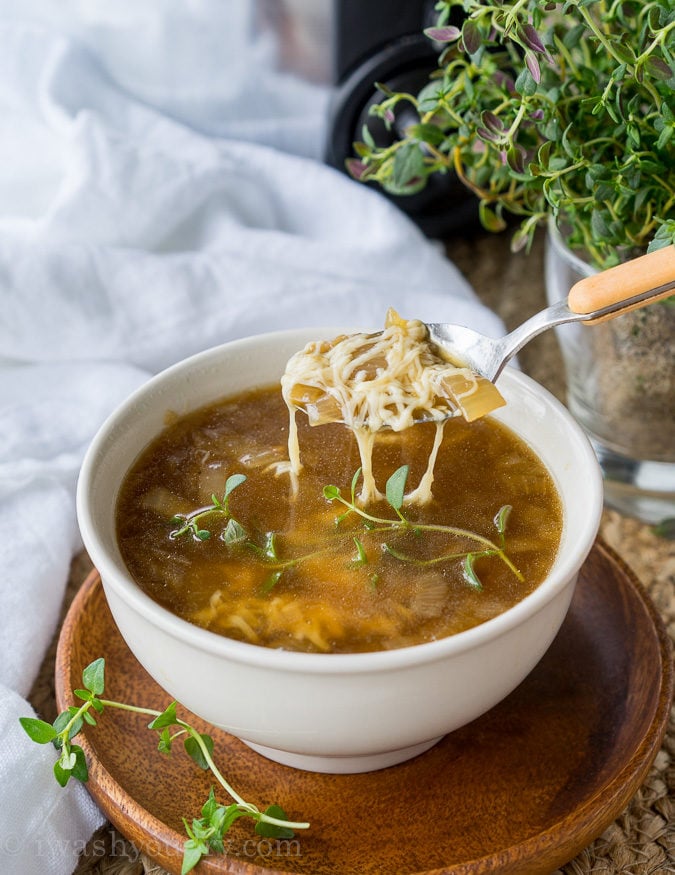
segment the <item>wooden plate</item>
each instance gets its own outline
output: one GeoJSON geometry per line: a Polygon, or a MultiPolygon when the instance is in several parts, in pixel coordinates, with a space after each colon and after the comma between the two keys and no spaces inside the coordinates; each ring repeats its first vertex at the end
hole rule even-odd
{"type": "MultiPolygon", "coordinates": [[[[472,875],[489,872],[549,873],[575,856],[619,815],[641,784],[662,742],[671,703],[673,679],[669,639],[653,606],[634,576],[607,546],[597,543],[582,571],[570,613],[550,650],[532,673],[507,699],[470,725],[452,733],[424,755],[396,767],[361,775],[327,775],[293,770],[264,759],[232,737],[188,716],[197,727],[214,735],[216,761],[239,794],[260,807],[280,803],[290,818],[311,821],[311,829],[286,842],[255,837],[250,822],[239,821],[229,835],[228,854],[207,857],[196,871],[208,873],[323,875],[472,875]]],[[[157,734],[146,729],[147,718],[108,709],[95,728],[87,727],[82,745],[90,763],[89,791],[111,822],[142,851],[170,872],[180,873],[184,835],[181,817],[198,816],[212,783],[179,748],[168,758],[156,751],[157,734]]],[[[57,701],[61,710],[74,703],[71,690],[80,686],[83,667],[99,656],[106,657],[106,697],[163,710],[170,700],[133,658],[112,621],[98,575],[90,575],[72,606],[61,633],[56,666],[57,701]]]]}

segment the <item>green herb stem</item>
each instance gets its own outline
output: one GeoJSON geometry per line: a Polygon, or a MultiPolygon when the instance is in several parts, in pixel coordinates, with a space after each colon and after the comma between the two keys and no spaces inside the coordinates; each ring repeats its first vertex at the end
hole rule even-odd
{"type": "MultiPolygon", "coordinates": [[[[97,700],[104,706],[148,716],[158,717],[164,712],[153,709],[146,708],[117,701],[104,699],[97,700]]],[[[188,728],[186,724],[180,723],[184,728],[188,728]]]]}
{"type": "MultiPolygon", "coordinates": [[[[205,760],[208,764],[210,770],[226,792],[240,805],[246,809],[257,812],[256,808],[245,801],[232,787],[219,770],[214,761],[200,734],[188,723],[179,718],[175,721],[181,728],[181,733],[186,733],[193,738],[200,748],[205,760]]],[[[156,718],[161,716],[164,712],[157,710],[112,700],[100,698],[98,700],[103,706],[156,718]]],[[[85,702],[78,711],[82,712],[91,708],[91,702],[85,702]]],[[[75,719],[75,715],[70,724],[60,735],[66,735],[75,719]]]]}
{"type": "Polygon", "coordinates": [[[622,59],[615,51],[611,42],[606,37],[591,14],[586,6],[578,3],[577,7],[588,26],[598,40],[602,45],[609,56],[613,58],[618,64],[622,64],[622,59]]]}

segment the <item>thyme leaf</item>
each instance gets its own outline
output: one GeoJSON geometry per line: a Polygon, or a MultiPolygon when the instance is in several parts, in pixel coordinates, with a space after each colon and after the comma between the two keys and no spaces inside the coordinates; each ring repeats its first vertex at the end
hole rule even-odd
{"type": "Polygon", "coordinates": [[[353,563],[356,566],[364,565],[368,563],[368,559],[366,551],[364,546],[362,542],[359,537],[355,536],[354,535],[353,540],[357,550],[357,556],[353,563]]]}
{"type": "Polygon", "coordinates": [[[465,558],[463,565],[463,576],[469,585],[478,590],[482,590],[482,584],[475,570],[475,560],[478,554],[472,553],[468,553],[465,558]]]}
{"type": "Polygon", "coordinates": [[[403,519],[400,508],[401,510],[405,495],[405,488],[410,466],[404,465],[396,470],[388,479],[386,483],[386,497],[389,504],[397,513],[403,519]]]}

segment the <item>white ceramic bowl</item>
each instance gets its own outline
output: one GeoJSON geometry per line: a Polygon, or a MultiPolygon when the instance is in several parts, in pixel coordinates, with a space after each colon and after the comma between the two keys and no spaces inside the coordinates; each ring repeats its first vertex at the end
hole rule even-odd
{"type": "Polygon", "coordinates": [[[435,642],[390,651],[356,654],[312,654],[274,650],[224,638],[176,617],[144,594],[130,578],[116,543],[114,517],[118,488],[129,466],[164,425],[167,410],[181,414],[241,390],[277,382],[290,355],[312,338],[336,336],[340,330],[302,330],[249,337],[196,355],[157,375],[122,404],[101,427],[86,455],[78,486],[78,518],[85,547],[100,573],[106,596],[122,636],[145,669],[170,695],[198,715],[238,737],[267,757],[295,767],[327,772],[359,772],[389,766],[423,752],[445,734],[471,721],[500,701],[527,676],[551,644],[568,610],[579,570],[596,538],[602,506],[602,481],[597,461],[583,432],[560,403],[538,384],[515,370],[506,370],[498,384],[508,404],[495,414],[531,445],[552,473],[563,502],[564,524],[558,557],[547,579],[531,594],[507,612],[472,629],[435,642]]]}

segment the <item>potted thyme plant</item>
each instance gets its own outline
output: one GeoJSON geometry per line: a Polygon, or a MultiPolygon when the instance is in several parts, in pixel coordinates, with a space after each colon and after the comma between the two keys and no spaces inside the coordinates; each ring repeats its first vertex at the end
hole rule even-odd
{"type": "MultiPolygon", "coordinates": [[[[366,127],[347,168],[356,179],[376,182],[395,195],[418,192],[433,174],[453,173],[476,195],[481,224],[490,231],[501,231],[513,223],[512,249],[528,248],[538,225],[548,226],[547,283],[550,298],[565,296],[571,284],[580,276],[675,242],[675,8],[669,0],[439,0],[437,25],[424,31],[439,47],[439,66],[419,94],[396,93],[380,85],[382,99],[370,111],[391,126],[401,111],[414,107],[418,118],[395,142],[379,147],[366,127]]],[[[652,522],[675,513],[675,307],[672,299],[593,328],[558,332],[568,371],[569,406],[589,432],[605,472],[609,503],[652,522]],[[616,480],[622,498],[612,497],[611,486],[616,480]],[[645,502],[644,491],[658,494],[645,502]]]]}

